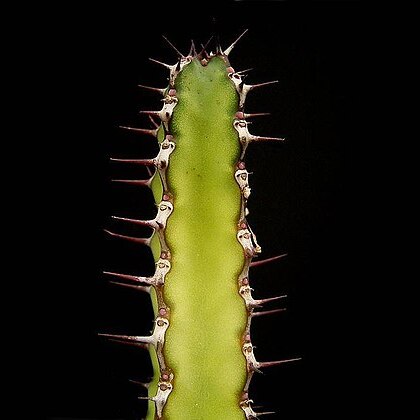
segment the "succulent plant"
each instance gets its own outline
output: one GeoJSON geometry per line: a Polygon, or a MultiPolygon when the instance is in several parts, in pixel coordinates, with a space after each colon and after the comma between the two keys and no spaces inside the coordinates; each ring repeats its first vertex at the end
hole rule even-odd
{"type": "Polygon", "coordinates": [[[252,340],[251,323],[253,318],[281,312],[285,308],[261,310],[266,303],[285,299],[285,295],[257,299],[253,298],[250,278],[253,267],[282,258],[285,254],[263,259],[256,259],[262,251],[248,220],[247,203],[251,193],[249,176],[244,159],[247,148],[253,143],[282,142],[283,138],[258,136],[249,131],[249,120],[268,113],[245,113],[246,96],[255,89],[269,85],[277,81],[254,84],[245,84],[244,77],[247,71],[235,71],[229,60],[230,54],[245,31],[225,50],[216,42],[215,52],[209,52],[209,42],[197,50],[193,41],[188,55],[183,54],[168,40],[178,57],[174,65],[150,59],[169,71],[169,85],[163,89],[141,86],[162,96],[163,107],[156,111],[143,111],[154,124],[153,128],[121,127],[141,135],[154,137],[160,146],[157,156],[151,159],[111,159],[118,163],[146,166],[151,169],[149,180],[115,180],[118,182],[151,189],[157,206],[156,216],[151,220],[140,220],[113,216],[118,221],[151,228],[151,237],[144,238],[122,235],[107,230],[108,235],[151,247],[155,262],[155,273],[149,277],[105,271],[113,283],[150,294],[155,314],[154,327],[149,336],[100,334],[112,340],[146,349],[150,352],[154,373],[152,381],[147,384],[149,405],[147,419],[190,420],[201,419],[254,419],[269,412],[256,412],[248,391],[253,374],[270,367],[299,359],[260,361],[255,358],[252,340]]]}

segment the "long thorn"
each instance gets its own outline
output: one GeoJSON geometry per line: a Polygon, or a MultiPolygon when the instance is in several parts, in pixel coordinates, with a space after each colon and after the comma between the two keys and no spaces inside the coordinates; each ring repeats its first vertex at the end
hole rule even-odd
{"type": "Polygon", "coordinates": [[[276,80],[273,80],[275,81],[271,81],[258,84],[252,85],[248,85],[250,88],[250,90],[261,87],[277,83],[280,81],[276,80]]]}
{"type": "Polygon", "coordinates": [[[282,360],[269,362],[259,362],[258,365],[259,368],[262,368],[275,366],[291,362],[298,361],[302,359],[300,356],[299,358],[295,358],[282,360]]]}
{"type": "Polygon", "coordinates": [[[129,222],[135,224],[143,226],[151,227],[153,228],[150,221],[146,220],[142,220],[127,218],[115,216],[111,216],[112,218],[112,219],[129,222]]]}
{"type": "Polygon", "coordinates": [[[285,138],[274,137],[258,136],[254,136],[256,135],[252,136],[252,141],[279,141],[284,142],[285,140],[285,138]]]}
{"type": "MultiPolygon", "coordinates": [[[[244,119],[245,119],[262,116],[268,116],[272,114],[270,113],[265,112],[261,113],[245,113],[241,111],[239,111],[235,114],[235,118],[243,120],[244,119]]],[[[250,122],[249,122],[248,125],[252,123],[250,122]]]]}
{"type": "Polygon", "coordinates": [[[145,180],[130,180],[114,179],[110,180],[113,182],[127,184],[129,185],[144,186],[150,187],[152,178],[145,180]]]}
{"type": "Polygon", "coordinates": [[[135,347],[139,347],[143,349],[148,349],[148,344],[137,343],[133,343],[122,340],[112,339],[113,338],[108,338],[108,341],[119,344],[135,346],[135,347]]]}
{"type": "Polygon", "coordinates": [[[264,112],[260,113],[248,113],[250,114],[244,113],[244,119],[251,118],[262,116],[269,116],[272,114],[268,112],[264,112]]]}
{"type": "Polygon", "coordinates": [[[145,286],[130,284],[121,282],[113,281],[109,281],[109,283],[115,285],[127,288],[134,289],[140,291],[145,292],[150,294],[150,290],[151,286],[145,286]]]}
{"type": "Polygon", "coordinates": [[[147,383],[134,380],[131,379],[127,380],[131,383],[142,386],[143,387],[147,389],[150,387],[150,383],[147,383]]]}
{"type": "Polygon", "coordinates": [[[162,35],[162,36],[165,40],[175,51],[181,58],[185,58],[185,57],[174,45],[165,35],[162,35]]]}
{"type": "Polygon", "coordinates": [[[223,52],[224,55],[228,56],[233,49],[237,43],[245,34],[248,30],[247,28],[246,30],[223,52]]]}
{"type": "Polygon", "coordinates": [[[162,89],[148,86],[139,84],[137,86],[147,90],[155,91],[158,92],[163,95],[164,94],[166,89],[164,88],[162,89]]]}
{"type": "Polygon", "coordinates": [[[269,302],[274,301],[281,299],[287,298],[287,295],[280,295],[282,296],[278,296],[270,298],[261,299],[257,300],[258,304],[264,304],[269,302]]]}
{"type": "Polygon", "coordinates": [[[251,316],[253,317],[257,317],[266,315],[270,315],[272,314],[286,311],[286,308],[280,308],[282,309],[277,309],[266,311],[253,312],[251,316]]]}
{"type": "Polygon", "coordinates": [[[152,111],[146,110],[142,110],[138,112],[140,113],[138,114],[146,114],[152,116],[159,116],[159,111],[152,111]]]}
{"type": "Polygon", "coordinates": [[[235,72],[238,74],[247,73],[255,69],[253,68],[250,68],[243,70],[235,72]]]}
{"type": "Polygon", "coordinates": [[[150,343],[152,339],[149,337],[133,336],[121,335],[107,334],[99,333],[98,335],[109,339],[113,341],[119,342],[125,344],[130,344],[140,346],[146,346],[150,343]]]}
{"type": "Polygon", "coordinates": [[[138,128],[126,126],[119,126],[119,128],[124,129],[130,131],[134,131],[134,132],[146,134],[151,135],[155,137],[157,136],[157,129],[155,130],[138,128]]]}
{"type": "Polygon", "coordinates": [[[104,232],[105,232],[111,236],[117,238],[126,240],[131,242],[138,243],[145,245],[150,246],[151,238],[141,238],[133,237],[125,235],[118,234],[105,229],[104,228],[104,232]]]}
{"type": "Polygon", "coordinates": [[[269,263],[282,258],[286,257],[289,254],[285,253],[283,254],[265,259],[261,260],[258,260],[250,263],[250,267],[255,267],[269,263]]]}
{"type": "Polygon", "coordinates": [[[137,276],[130,275],[104,271],[103,274],[112,276],[135,282],[137,283],[150,285],[154,284],[153,280],[153,276],[152,278],[137,276]]]}
{"type": "Polygon", "coordinates": [[[118,277],[127,280],[138,282],[139,282],[139,277],[137,276],[132,275],[124,274],[113,272],[103,271],[103,274],[118,277]]]}
{"type": "Polygon", "coordinates": [[[169,69],[172,69],[173,66],[167,64],[159,61],[155,59],[151,58],[149,58],[149,60],[162,66],[169,69]]]}
{"type": "Polygon", "coordinates": [[[129,163],[141,165],[146,166],[154,166],[155,164],[154,159],[126,159],[114,158],[110,158],[110,161],[124,163],[129,163]]]}
{"type": "Polygon", "coordinates": [[[265,415],[275,414],[277,413],[273,411],[270,411],[266,412],[262,412],[254,413],[258,416],[256,417],[260,416],[265,415]]]}

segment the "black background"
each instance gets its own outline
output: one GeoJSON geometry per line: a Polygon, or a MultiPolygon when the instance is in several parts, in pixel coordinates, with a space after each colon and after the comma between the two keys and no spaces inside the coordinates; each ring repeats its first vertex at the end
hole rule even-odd
{"type": "Polygon", "coordinates": [[[354,288],[350,282],[354,243],[351,195],[351,164],[355,138],[360,135],[358,115],[362,88],[364,30],[363,9],[359,3],[317,3],[295,6],[280,2],[246,2],[220,6],[198,3],[179,11],[157,2],[149,7],[108,6],[87,9],[70,5],[50,12],[54,17],[45,27],[43,45],[48,53],[44,72],[46,112],[50,136],[45,177],[48,181],[49,226],[44,235],[49,245],[44,274],[49,293],[47,323],[45,411],[47,418],[138,419],[144,414],[145,403],[136,399],[143,391],[128,383],[127,378],[143,380],[151,373],[146,352],[110,344],[96,337],[97,331],[146,335],[151,328],[152,314],[148,297],[110,285],[101,274],[103,269],[148,275],[154,270],[148,249],[104,237],[102,229],[107,227],[119,232],[139,234],[146,232],[110,222],[110,214],[151,219],[154,209],[148,191],[110,184],[111,177],[146,176],[142,170],[109,163],[109,156],[152,157],[157,148],[149,138],[122,132],[118,124],[149,127],[147,119],[137,114],[139,109],[158,109],[160,97],[136,87],[138,83],[164,88],[166,71],[146,59],[150,56],[172,64],[177,58],[160,36],[165,34],[185,53],[192,37],[198,45],[217,30],[225,47],[247,27],[249,32],[230,55],[234,69],[256,68],[248,75],[248,84],[277,79],[280,83],[249,94],[247,112],[272,112],[272,116],[253,121],[252,132],[262,135],[287,137],[286,144],[250,145],[246,167],[252,172],[249,220],[266,257],[287,252],[288,258],[254,270],[251,280],[258,298],[287,292],[287,313],[254,321],[253,334],[257,358],[264,360],[302,356],[304,361],[272,369],[252,380],[251,395],[256,404],[279,413],[271,418],[298,419],[307,414],[338,419],[348,408],[346,380],[352,355],[351,324],[354,309],[350,305],[354,288]]]}

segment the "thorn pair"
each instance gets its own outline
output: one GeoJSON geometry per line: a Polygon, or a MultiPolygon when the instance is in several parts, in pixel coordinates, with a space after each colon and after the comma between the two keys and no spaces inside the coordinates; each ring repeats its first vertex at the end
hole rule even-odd
{"type": "MultiPolygon", "coordinates": [[[[260,299],[257,300],[253,298],[251,292],[252,290],[248,283],[248,280],[246,280],[246,285],[243,279],[242,281],[242,285],[239,289],[239,293],[244,300],[248,311],[250,311],[256,308],[260,307],[264,304],[270,302],[286,298],[288,295],[282,295],[270,298],[260,299]]],[[[260,312],[254,313],[250,316],[259,316],[264,315],[270,313],[280,312],[286,309],[277,309],[273,311],[260,312]]]]}
{"type": "MultiPolygon", "coordinates": [[[[247,127],[250,123],[244,120],[240,120],[236,119],[234,122],[234,126],[236,130],[239,134],[241,143],[249,143],[255,141],[282,141],[286,140],[284,138],[274,137],[258,136],[250,134],[247,127]]],[[[241,159],[242,161],[242,156],[241,159]]]]}
{"type": "Polygon", "coordinates": [[[251,142],[268,141],[284,141],[284,138],[272,137],[259,136],[253,135],[248,131],[248,127],[249,123],[245,120],[241,120],[235,119],[233,125],[239,136],[239,140],[242,146],[242,152],[240,158],[241,162],[243,160],[248,146],[251,142]]]}
{"type": "Polygon", "coordinates": [[[264,368],[276,366],[292,362],[301,360],[303,358],[295,358],[264,362],[258,362],[255,357],[253,349],[255,348],[249,340],[242,345],[242,351],[246,359],[248,372],[255,372],[262,373],[260,369],[264,369],[264,368]]]}
{"type": "MultiPolygon", "coordinates": [[[[137,276],[106,271],[102,272],[106,275],[117,277],[121,279],[130,281],[134,282],[138,284],[145,284],[150,287],[159,287],[163,286],[165,282],[165,278],[166,274],[170,271],[171,267],[170,261],[166,259],[161,258],[157,261],[154,276],[150,277],[137,276]]],[[[124,283],[115,282],[113,283],[124,285],[124,283]]]]}
{"type": "Polygon", "coordinates": [[[267,86],[273,84],[278,83],[278,80],[270,81],[252,85],[245,84],[243,80],[242,76],[239,72],[229,71],[234,69],[228,67],[228,75],[234,84],[240,98],[239,103],[239,108],[242,110],[245,104],[246,99],[247,95],[250,91],[255,89],[261,87],[267,86]]]}
{"type": "MultiPolygon", "coordinates": [[[[149,167],[154,165],[157,169],[162,182],[163,190],[168,192],[168,186],[166,178],[166,171],[168,167],[169,163],[169,159],[171,154],[174,150],[176,146],[171,135],[166,135],[165,139],[160,143],[160,147],[158,155],[153,159],[119,159],[111,158],[112,161],[120,162],[125,163],[130,163],[142,165],[149,167]]],[[[112,181],[117,182],[135,185],[145,185],[150,187],[152,182],[153,176],[146,180],[114,180],[112,181]]]]}
{"type": "Polygon", "coordinates": [[[149,60],[166,68],[170,70],[170,76],[169,78],[170,82],[170,86],[173,87],[175,83],[175,80],[178,74],[183,68],[185,65],[189,64],[191,60],[189,56],[184,58],[180,58],[177,62],[176,64],[172,65],[167,64],[155,59],[151,58],[149,58],[149,60]]]}
{"type": "MultiPolygon", "coordinates": [[[[134,282],[142,284],[148,284],[150,288],[150,286],[154,286],[155,284],[153,277],[147,277],[137,276],[119,273],[114,272],[104,271],[103,274],[120,278],[124,280],[128,280],[134,282]]],[[[127,285],[127,284],[119,282],[111,282],[118,284],[127,285]]],[[[131,286],[138,287],[137,285],[129,285],[131,286]]]]}
{"type": "Polygon", "coordinates": [[[167,220],[172,213],[173,209],[172,203],[168,201],[162,201],[158,207],[158,214],[154,219],[150,220],[141,220],[122,217],[112,216],[113,219],[132,223],[138,225],[142,226],[146,226],[155,230],[161,230],[166,228],[167,220]]]}
{"type": "Polygon", "coordinates": [[[178,102],[178,100],[175,95],[176,95],[176,89],[170,89],[169,94],[164,100],[164,104],[161,110],[157,111],[153,111],[145,110],[138,112],[141,114],[145,114],[149,116],[149,118],[154,116],[159,118],[162,122],[166,130],[169,131],[169,122],[172,118],[173,112],[178,102]]]}
{"type": "Polygon", "coordinates": [[[169,320],[165,318],[158,316],[155,321],[155,325],[154,330],[152,335],[148,336],[136,336],[122,335],[108,334],[98,333],[99,336],[107,338],[111,341],[123,344],[131,345],[147,349],[149,345],[153,345],[155,347],[164,345],[165,337],[165,333],[169,325],[169,320]]]}

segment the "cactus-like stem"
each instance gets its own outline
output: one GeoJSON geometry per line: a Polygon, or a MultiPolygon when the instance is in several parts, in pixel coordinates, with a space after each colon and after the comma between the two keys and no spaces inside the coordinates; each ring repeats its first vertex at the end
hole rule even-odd
{"type": "Polygon", "coordinates": [[[286,254],[253,261],[262,251],[247,219],[248,214],[247,203],[251,193],[249,178],[244,159],[249,144],[267,141],[283,141],[283,138],[259,136],[249,133],[247,119],[269,115],[269,113],[244,113],[247,94],[257,88],[273,84],[278,81],[249,85],[242,82],[247,69],[236,73],[227,58],[246,30],[224,51],[217,42],[215,53],[207,51],[211,38],[197,54],[193,40],[187,56],[183,55],[173,43],[163,36],[177,56],[177,63],[170,65],[154,59],[149,59],[169,71],[169,87],[162,89],[139,85],[139,87],[157,92],[163,96],[163,108],[156,111],[140,111],[151,119],[154,129],[147,129],[122,126],[126,130],[155,137],[159,144],[159,153],[154,159],[112,159],[112,161],[154,167],[156,172],[146,180],[113,180],[120,183],[151,187],[158,209],[155,218],[151,220],[112,216],[116,220],[152,228],[154,232],[150,238],[137,238],[106,231],[111,236],[150,246],[156,262],[155,275],[148,277],[105,271],[106,275],[114,277],[113,284],[148,292],[152,298],[155,315],[153,332],[149,337],[101,334],[112,341],[148,348],[156,375],[147,386],[148,396],[149,408],[147,419],[183,420],[188,419],[219,420],[255,419],[272,411],[254,412],[248,393],[253,374],[266,368],[298,360],[298,358],[265,362],[257,361],[251,339],[251,322],[253,318],[281,313],[287,309],[260,310],[265,304],[283,299],[286,295],[257,299],[253,298],[248,269],[282,259],[286,254]]]}

